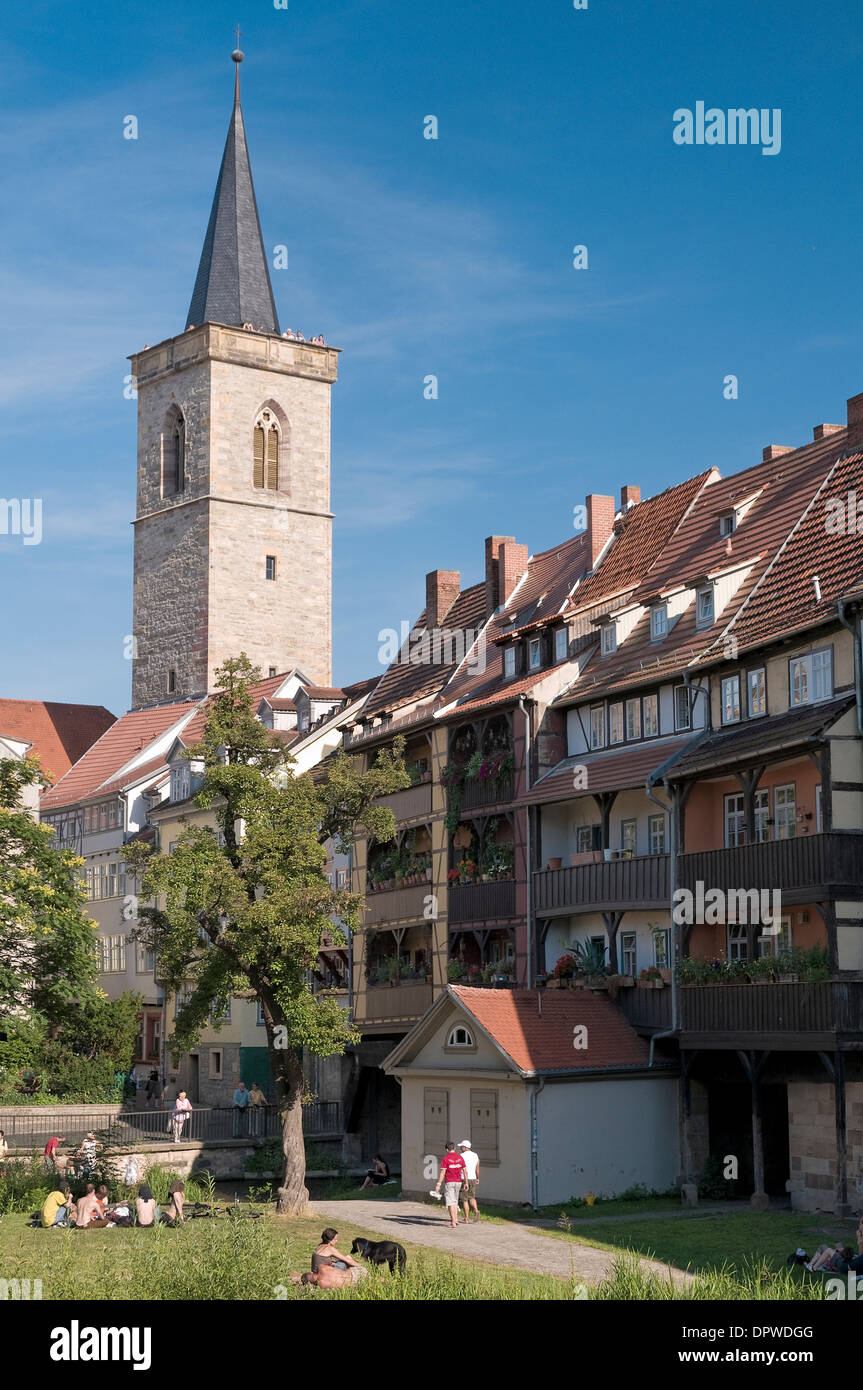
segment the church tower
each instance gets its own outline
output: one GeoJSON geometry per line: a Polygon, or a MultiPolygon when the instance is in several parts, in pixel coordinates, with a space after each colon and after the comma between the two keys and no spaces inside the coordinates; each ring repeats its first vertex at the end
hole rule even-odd
{"type": "Polygon", "coordinates": [[[138,395],[138,478],[134,552],[133,707],[206,693],[214,688],[214,672],[225,659],[244,650],[265,676],[297,667],[322,686],[331,682],[330,393],[337,374],[337,350],[280,336],[248,156],[240,98],[239,65],[244,56],[237,49],[234,106],[185,331],[130,358],[138,395]]]}

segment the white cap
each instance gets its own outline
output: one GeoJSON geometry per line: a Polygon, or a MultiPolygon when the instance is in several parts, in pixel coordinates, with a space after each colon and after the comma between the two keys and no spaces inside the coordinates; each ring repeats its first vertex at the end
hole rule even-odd
{"type": "Polygon", "coordinates": [[[463,1140],[458,1143],[457,1147],[462,1148],[471,1148],[472,1146],[470,1140],[463,1140]]]}

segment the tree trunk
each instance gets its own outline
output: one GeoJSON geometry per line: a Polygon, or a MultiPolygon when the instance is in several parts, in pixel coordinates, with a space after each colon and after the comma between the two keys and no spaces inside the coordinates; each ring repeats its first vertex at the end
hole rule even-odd
{"type": "Polygon", "coordinates": [[[276,1097],[282,1124],[282,1145],[285,1165],[282,1185],[277,1191],[277,1210],[280,1215],[303,1215],[308,1209],[309,1194],[305,1184],[305,1155],[302,1120],[303,1073],[299,1058],[293,1049],[273,1050],[276,1097]]]}

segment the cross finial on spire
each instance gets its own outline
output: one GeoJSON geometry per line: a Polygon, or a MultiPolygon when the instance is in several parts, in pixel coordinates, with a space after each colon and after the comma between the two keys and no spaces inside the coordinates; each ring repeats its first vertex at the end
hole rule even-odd
{"type": "Polygon", "coordinates": [[[239,23],[236,27],[236,34],[237,46],[231,56],[236,65],[235,84],[235,105],[238,105],[240,100],[240,88],[239,65],[243,60],[244,56],[239,46],[241,34],[239,23]]]}

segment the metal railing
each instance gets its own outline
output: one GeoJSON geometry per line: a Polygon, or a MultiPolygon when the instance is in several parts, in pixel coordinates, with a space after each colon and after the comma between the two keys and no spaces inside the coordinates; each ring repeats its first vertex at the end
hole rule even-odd
{"type": "MultiPolygon", "coordinates": [[[[0,1113],[0,1126],[11,1149],[44,1148],[51,1136],[65,1136],[64,1154],[79,1147],[88,1131],[95,1133],[99,1142],[112,1147],[159,1142],[172,1143],[171,1110],[110,1112],[95,1109],[90,1113],[71,1112],[67,1116],[53,1106],[48,1114],[42,1115],[23,1110],[17,1114],[13,1108],[0,1113]]],[[[235,1138],[272,1138],[281,1134],[281,1118],[274,1105],[242,1111],[233,1107],[196,1107],[188,1114],[181,1131],[182,1140],[217,1142],[235,1138]]],[[[303,1131],[309,1135],[339,1132],[342,1125],[339,1102],[317,1102],[303,1108],[303,1131]]]]}

